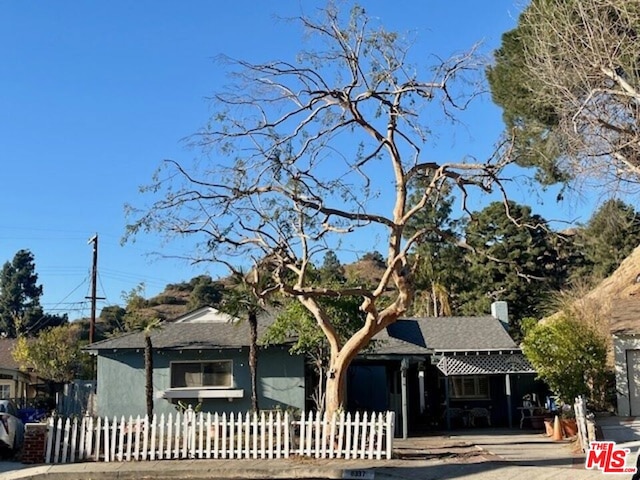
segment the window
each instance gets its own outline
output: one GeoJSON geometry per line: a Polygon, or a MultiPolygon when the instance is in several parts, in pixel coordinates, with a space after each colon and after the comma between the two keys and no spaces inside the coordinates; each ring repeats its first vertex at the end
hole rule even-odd
{"type": "Polygon", "coordinates": [[[450,394],[451,398],[464,399],[489,399],[489,378],[486,376],[454,376],[449,378],[450,394]]]}
{"type": "Polygon", "coordinates": [[[0,384],[0,399],[7,399],[11,398],[11,386],[6,384],[0,384]]]}
{"type": "Polygon", "coordinates": [[[171,388],[208,387],[232,387],[232,361],[223,361],[201,362],[173,362],[171,365],[171,388]]]}

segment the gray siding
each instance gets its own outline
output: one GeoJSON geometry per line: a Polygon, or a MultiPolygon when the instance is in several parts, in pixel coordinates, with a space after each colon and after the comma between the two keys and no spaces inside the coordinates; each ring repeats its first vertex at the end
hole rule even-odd
{"type": "MultiPolygon", "coordinates": [[[[104,350],[98,358],[97,411],[100,416],[115,416],[144,415],[146,411],[145,400],[145,382],[143,350],[119,350],[108,353],[104,350]]],[[[243,390],[243,398],[232,399],[205,399],[202,403],[202,411],[219,412],[245,412],[250,410],[251,383],[248,362],[248,348],[231,349],[166,351],[154,351],[154,413],[160,414],[176,412],[175,407],[170,400],[159,398],[165,390],[170,387],[170,362],[181,361],[232,360],[234,388],[243,390]]],[[[290,355],[286,347],[271,347],[258,353],[258,381],[259,405],[261,409],[290,408],[303,409],[305,399],[304,376],[304,357],[290,355]]],[[[183,399],[184,404],[198,404],[198,399],[183,399]]]]}

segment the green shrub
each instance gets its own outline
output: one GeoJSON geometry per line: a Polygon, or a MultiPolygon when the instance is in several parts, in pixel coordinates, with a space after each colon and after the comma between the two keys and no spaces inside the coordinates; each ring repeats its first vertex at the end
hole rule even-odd
{"type": "Polygon", "coordinates": [[[606,342],[595,329],[576,319],[564,315],[541,323],[528,318],[523,323],[524,337],[522,343],[523,352],[536,370],[539,378],[546,382],[551,390],[565,403],[572,404],[576,396],[584,395],[593,402],[600,403],[605,392],[608,374],[606,358],[607,354],[606,342]]]}

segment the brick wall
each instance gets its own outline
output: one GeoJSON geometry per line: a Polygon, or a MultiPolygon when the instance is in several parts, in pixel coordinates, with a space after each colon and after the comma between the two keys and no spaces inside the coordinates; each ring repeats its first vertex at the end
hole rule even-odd
{"type": "Polygon", "coordinates": [[[39,423],[27,423],[25,426],[25,435],[23,447],[20,456],[21,463],[30,464],[39,464],[44,463],[46,451],[47,429],[47,425],[39,423]]]}

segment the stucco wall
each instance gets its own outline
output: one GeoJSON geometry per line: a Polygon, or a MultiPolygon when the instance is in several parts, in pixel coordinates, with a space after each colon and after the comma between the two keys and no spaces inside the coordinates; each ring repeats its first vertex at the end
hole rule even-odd
{"type": "Polygon", "coordinates": [[[615,365],[616,390],[617,394],[617,413],[621,416],[628,416],[631,414],[630,401],[629,374],[627,362],[627,350],[640,350],[640,337],[634,336],[619,336],[613,335],[613,342],[615,365]]]}
{"type": "MultiPolygon", "coordinates": [[[[145,381],[143,351],[132,351],[103,352],[98,358],[97,367],[97,413],[101,416],[143,415],[146,411],[145,396],[145,381]]],[[[233,389],[243,389],[243,397],[231,400],[225,399],[206,399],[202,401],[202,410],[214,412],[245,412],[250,410],[251,389],[248,362],[248,347],[244,349],[161,352],[154,351],[154,413],[158,414],[176,412],[175,406],[168,400],[161,398],[163,392],[170,387],[170,361],[182,361],[231,360],[233,364],[233,389]]],[[[285,347],[271,347],[258,353],[258,379],[259,405],[261,409],[290,408],[303,409],[305,397],[304,380],[304,357],[290,355],[285,347]]],[[[199,399],[183,399],[186,404],[197,404],[199,399]]]]}

